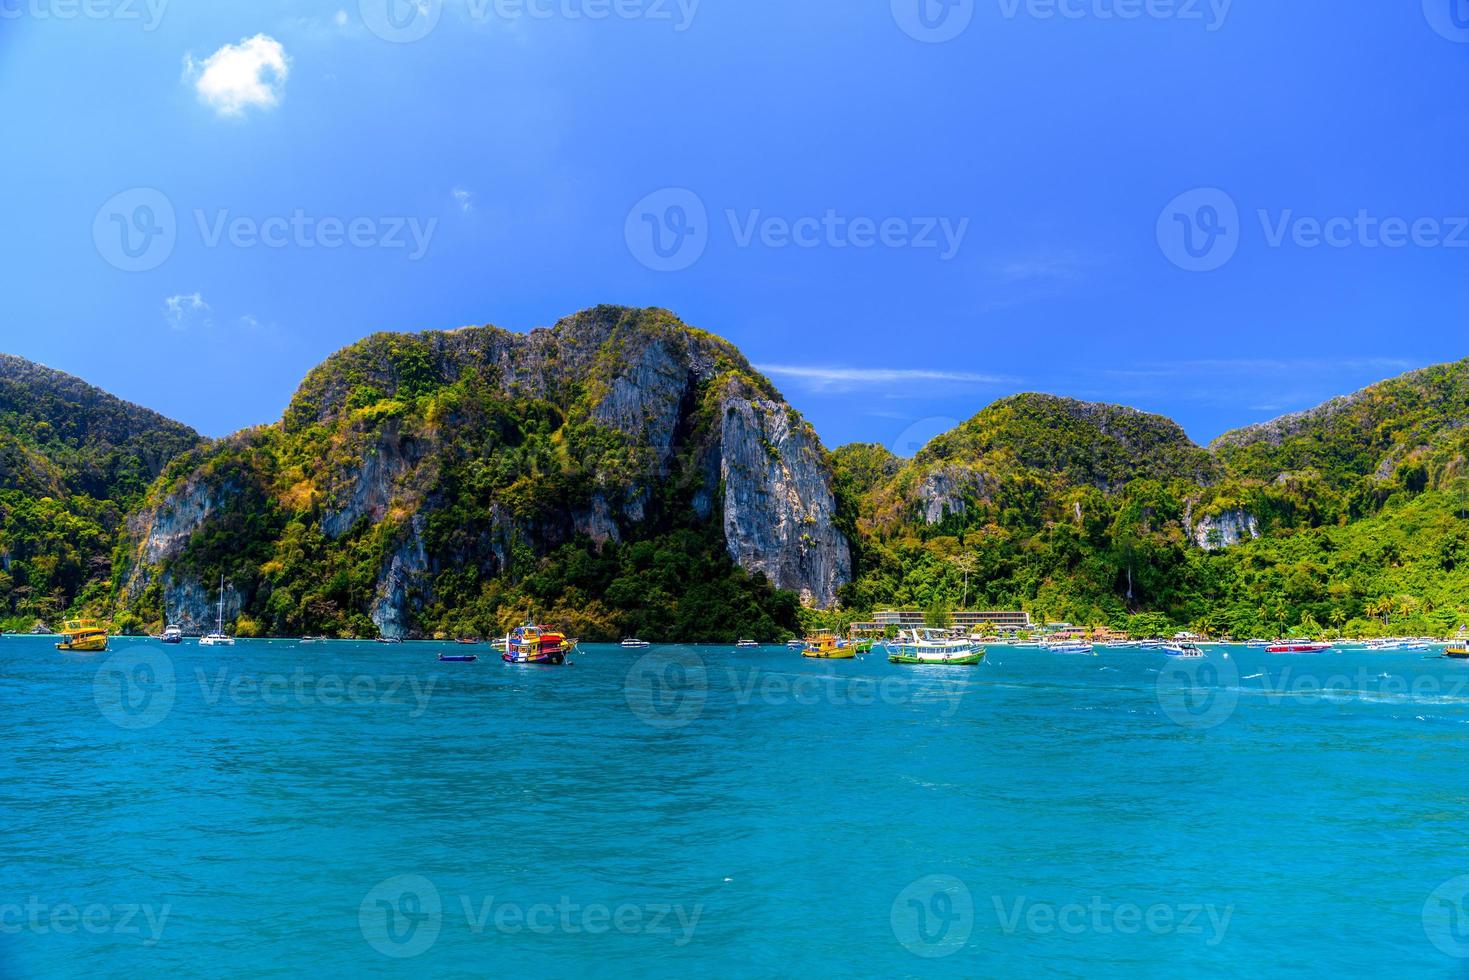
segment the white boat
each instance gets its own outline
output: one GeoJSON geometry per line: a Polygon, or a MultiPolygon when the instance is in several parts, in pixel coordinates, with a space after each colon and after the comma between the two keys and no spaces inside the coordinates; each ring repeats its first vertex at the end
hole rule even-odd
{"type": "Polygon", "coordinates": [[[792,639],[786,643],[787,648],[798,651],[803,650],[805,645],[804,641],[800,639],[792,639]]]}
{"type": "Polygon", "coordinates": [[[757,649],[761,646],[757,641],[743,639],[736,642],[736,647],[742,649],[757,649]]]}
{"type": "Polygon", "coordinates": [[[1171,657],[1190,659],[1205,658],[1205,652],[1193,640],[1173,640],[1163,645],[1164,651],[1171,657]]]}
{"type": "Polygon", "coordinates": [[[942,630],[925,629],[900,631],[897,639],[886,644],[889,662],[905,664],[943,665],[977,665],[985,659],[986,649],[966,638],[957,638],[942,630]]]}
{"type": "Polygon", "coordinates": [[[183,637],[182,629],[176,624],[168,624],[165,628],[161,636],[161,642],[165,644],[181,644],[183,637]]]}
{"type": "Polygon", "coordinates": [[[1095,650],[1093,644],[1078,640],[1065,640],[1052,642],[1045,645],[1045,649],[1051,653],[1067,655],[1081,655],[1088,656],[1095,655],[1095,650]]]}
{"type": "Polygon", "coordinates": [[[235,638],[223,633],[222,621],[224,578],[221,574],[218,606],[217,611],[217,623],[216,630],[200,639],[200,646],[231,646],[235,644],[235,638]]]}
{"type": "Polygon", "coordinates": [[[635,638],[627,638],[621,641],[621,647],[627,649],[640,649],[647,648],[651,646],[650,642],[635,638]]]}

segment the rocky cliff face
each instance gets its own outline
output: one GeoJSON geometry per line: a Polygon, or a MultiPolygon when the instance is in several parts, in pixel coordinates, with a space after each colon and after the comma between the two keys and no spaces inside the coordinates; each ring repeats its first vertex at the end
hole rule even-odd
{"type": "Polygon", "coordinates": [[[159,581],[174,616],[207,614],[200,601],[223,563],[241,592],[236,606],[274,630],[280,624],[309,621],[328,606],[359,608],[385,636],[420,632],[427,614],[452,617],[449,596],[494,595],[500,584],[532,575],[541,556],[584,540],[591,549],[634,543],[662,530],[686,526],[718,528],[733,563],[816,606],[830,605],[852,572],[848,542],[832,523],[835,505],[823,450],[814,432],[732,346],[658,311],[598,308],[525,335],[487,327],[413,335],[376,335],[336,355],[308,375],[280,424],[220,448],[193,473],[164,488],[134,522],[125,601],[138,604],[159,581]],[[291,583],[291,570],[314,565],[336,583],[330,599],[320,581],[291,583]],[[252,509],[241,507],[246,490],[263,496],[252,509]],[[221,480],[228,459],[237,478],[221,480]]]}
{"type": "Polygon", "coordinates": [[[718,458],[724,489],[724,530],[730,556],[743,568],[760,571],[779,587],[797,591],[808,604],[827,606],[834,601],[837,588],[851,578],[849,544],[833,524],[835,502],[816,433],[789,408],[739,382],[730,385],[720,400],[721,425],[718,458]]]}
{"type": "Polygon", "coordinates": [[[1259,521],[1255,516],[1241,509],[1230,509],[1218,514],[1203,516],[1192,528],[1192,537],[1197,547],[1207,551],[1216,551],[1235,546],[1247,540],[1253,540],[1260,537],[1259,521]]]}

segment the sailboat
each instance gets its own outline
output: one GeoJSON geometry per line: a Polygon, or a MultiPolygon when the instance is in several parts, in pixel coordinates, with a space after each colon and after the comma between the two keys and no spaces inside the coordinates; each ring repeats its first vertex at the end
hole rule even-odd
{"type": "Polygon", "coordinates": [[[222,626],[224,577],[221,573],[220,581],[219,596],[217,612],[217,625],[215,631],[201,638],[200,646],[234,645],[235,641],[234,637],[224,634],[222,626]]]}

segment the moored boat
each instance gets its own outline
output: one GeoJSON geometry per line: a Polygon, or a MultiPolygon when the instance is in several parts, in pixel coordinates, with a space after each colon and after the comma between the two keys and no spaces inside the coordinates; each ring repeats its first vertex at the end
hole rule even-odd
{"type": "Polygon", "coordinates": [[[925,629],[900,632],[896,641],[887,644],[888,660],[893,663],[912,665],[972,666],[982,663],[986,655],[986,650],[969,639],[955,638],[940,630],[925,629]]]}
{"type": "Polygon", "coordinates": [[[756,641],[743,639],[736,642],[736,648],[741,649],[758,649],[761,645],[756,641]]]}
{"type": "Polygon", "coordinates": [[[1194,659],[1206,657],[1204,651],[1194,642],[1190,640],[1173,640],[1163,646],[1164,651],[1171,657],[1186,659],[1194,659]]]}
{"type": "Polygon", "coordinates": [[[56,650],[71,652],[105,652],[107,648],[108,636],[106,629],[89,620],[74,620],[65,622],[63,634],[56,644],[56,650]]]}
{"type": "Polygon", "coordinates": [[[217,623],[216,630],[200,639],[200,646],[232,646],[235,642],[234,637],[224,634],[222,626],[224,578],[221,574],[219,596],[217,610],[217,623]]]}
{"type": "Polygon", "coordinates": [[[567,655],[575,649],[577,641],[568,639],[560,631],[551,627],[527,624],[510,631],[502,661],[512,664],[555,666],[566,664],[567,655]]]}
{"type": "Polygon", "coordinates": [[[160,638],[162,643],[167,644],[181,644],[183,639],[183,633],[181,628],[176,624],[168,624],[165,628],[160,638]]]}
{"type": "Polygon", "coordinates": [[[815,659],[854,659],[858,652],[855,644],[837,638],[834,632],[829,630],[818,630],[806,639],[802,652],[803,657],[815,659]]]}
{"type": "Polygon", "coordinates": [[[651,646],[651,642],[636,638],[626,638],[621,641],[621,647],[625,649],[643,649],[651,646]]]}
{"type": "Polygon", "coordinates": [[[1469,647],[1462,643],[1457,643],[1446,648],[1443,654],[1445,658],[1460,660],[1469,660],[1469,647]]]}
{"type": "Polygon", "coordinates": [[[1045,645],[1045,649],[1049,652],[1057,654],[1091,656],[1096,654],[1093,644],[1084,641],[1074,640],[1065,640],[1067,641],[1054,642],[1045,645]]]}
{"type": "Polygon", "coordinates": [[[438,661],[448,663],[466,663],[477,662],[479,656],[474,654],[462,655],[456,655],[438,654],[438,661]]]}
{"type": "Polygon", "coordinates": [[[1266,652],[1270,654],[1314,654],[1328,651],[1333,646],[1329,643],[1302,639],[1290,640],[1278,641],[1266,647],[1266,652]]]}

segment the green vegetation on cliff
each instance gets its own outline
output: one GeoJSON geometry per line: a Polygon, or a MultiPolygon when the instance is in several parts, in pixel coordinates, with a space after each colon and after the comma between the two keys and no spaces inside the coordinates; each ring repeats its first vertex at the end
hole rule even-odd
{"type": "Polygon", "coordinates": [[[196,433],[155,413],[117,399],[69,375],[14,357],[0,354],[0,624],[9,629],[29,629],[37,619],[54,620],[80,604],[102,602],[107,592],[112,550],[127,516],[168,461],[201,441],[196,433]]]}

